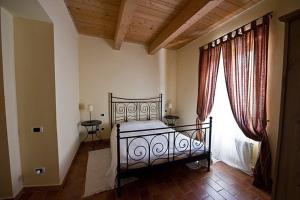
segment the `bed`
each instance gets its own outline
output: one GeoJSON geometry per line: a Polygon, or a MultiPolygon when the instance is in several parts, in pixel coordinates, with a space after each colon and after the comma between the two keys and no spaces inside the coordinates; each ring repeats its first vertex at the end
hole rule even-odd
{"type": "Polygon", "coordinates": [[[211,144],[212,119],[211,117],[209,123],[175,126],[169,127],[162,122],[162,95],[152,98],[134,99],[115,97],[110,93],[109,95],[110,107],[110,122],[112,130],[111,135],[111,150],[112,158],[110,170],[108,172],[112,178],[110,181],[114,185],[116,179],[117,192],[120,197],[121,193],[121,179],[137,175],[162,166],[178,163],[185,163],[207,159],[208,163],[207,168],[209,172],[211,155],[211,144]],[[199,134],[201,139],[196,139],[199,134]]]}

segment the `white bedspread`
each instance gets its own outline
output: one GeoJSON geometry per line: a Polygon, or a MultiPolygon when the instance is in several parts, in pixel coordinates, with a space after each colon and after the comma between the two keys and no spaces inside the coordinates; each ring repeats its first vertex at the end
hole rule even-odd
{"type": "MultiPolygon", "coordinates": [[[[130,138],[128,139],[129,149],[129,153],[130,157],[127,157],[127,143],[126,139],[121,139],[120,144],[120,155],[121,167],[127,167],[127,158],[129,165],[138,162],[142,162],[137,165],[132,165],[131,168],[142,167],[147,165],[142,163],[148,163],[150,158],[150,164],[156,164],[164,162],[167,162],[168,152],[171,160],[173,153],[178,156],[174,159],[180,159],[188,156],[190,151],[197,150],[197,153],[201,153],[204,148],[199,142],[188,137],[180,133],[176,132],[175,135],[175,148],[174,145],[174,130],[170,128],[168,129],[156,130],[139,132],[121,133],[121,137],[143,135],[147,135],[156,133],[173,132],[173,133],[160,135],[161,136],[144,136],[141,138],[134,139],[130,138]],[[169,151],[168,148],[168,139],[169,141],[169,151]],[[149,144],[150,146],[150,154],[149,151],[149,144]],[[158,158],[166,158],[164,159],[157,159],[158,158]],[[191,142],[193,145],[189,145],[191,142]]],[[[112,189],[115,185],[116,172],[117,164],[117,135],[116,126],[114,126],[112,130],[110,141],[111,143],[111,152],[112,158],[110,167],[106,174],[108,183],[112,189]]],[[[148,121],[134,121],[123,123],[121,124],[120,129],[122,131],[127,131],[145,129],[163,128],[167,127],[163,122],[156,120],[152,120],[148,121]]]]}

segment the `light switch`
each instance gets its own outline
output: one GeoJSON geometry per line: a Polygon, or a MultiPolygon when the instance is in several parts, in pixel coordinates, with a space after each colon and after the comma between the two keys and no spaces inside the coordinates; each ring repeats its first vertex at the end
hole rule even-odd
{"type": "Polygon", "coordinates": [[[32,132],[35,133],[43,133],[43,127],[34,127],[33,129],[32,127],[32,132]]]}
{"type": "Polygon", "coordinates": [[[40,168],[36,168],[35,167],[34,172],[36,175],[41,175],[45,173],[45,167],[38,167],[40,168]]]}

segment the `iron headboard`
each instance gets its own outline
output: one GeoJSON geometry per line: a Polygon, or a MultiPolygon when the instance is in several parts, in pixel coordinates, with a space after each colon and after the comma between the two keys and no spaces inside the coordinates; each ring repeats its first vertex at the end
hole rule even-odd
{"type": "Polygon", "coordinates": [[[161,93],[158,97],[146,98],[128,98],[114,97],[112,93],[109,93],[110,109],[110,119],[111,129],[114,125],[114,124],[131,121],[136,120],[134,121],[153,120],[162,120],[162,95],[161,93]]]}

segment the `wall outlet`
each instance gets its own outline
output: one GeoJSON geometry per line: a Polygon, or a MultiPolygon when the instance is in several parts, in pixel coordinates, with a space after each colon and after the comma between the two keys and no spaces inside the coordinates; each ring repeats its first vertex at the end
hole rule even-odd
{"type": "Polygon", "coordinates": [[[43,133],[43,127],[35,127],[33,128],[32,129],[32,133],[43,133]]]}
{"type": "Polygon", "coordinates": [[[40,168],[36,168],[35,167],[34,172],[36,175],[41,175],[45,173],[45,167],[38,167],[40,168]]]}

